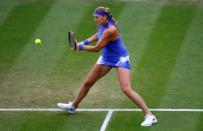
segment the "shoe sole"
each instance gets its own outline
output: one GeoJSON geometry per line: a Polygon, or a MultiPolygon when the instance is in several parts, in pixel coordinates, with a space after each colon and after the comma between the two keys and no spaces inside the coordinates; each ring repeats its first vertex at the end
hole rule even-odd
{"type": "Polygon", "coordinates": [[[58,107],[60,109],[66,111],[71,114],[73,114],[77,111],[73,111],[71,110],[58,107]]]}

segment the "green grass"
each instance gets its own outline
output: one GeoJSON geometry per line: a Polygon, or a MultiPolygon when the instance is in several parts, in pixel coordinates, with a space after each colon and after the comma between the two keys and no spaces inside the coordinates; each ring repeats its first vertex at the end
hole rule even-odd
{"type": "Polygon", "coordinates": [[[158,112],[156,113],[160,122],[152,127],[148,128],[142,128],[140,125],[140,120],[144,119],[143,118],[142,114],[134,112],[125,113],[121,112],[114,112],[114,114],[107,130],[108,131],[123,131],[127,129],[129,131],[137,130],[142,131],[149,131],[147,130],[154,131],[163,131],[161,130],[170,131],[177,131],[181,130],[192,131],[192,130],[199,131],[203,129],[201,128],[199,128],[198,125],[198,121],[202,113],[190,113],[186,112],[182,113],[168,112],[158,112]],[[195,121],[190,121],[193,120],[195,121]]]}
{"type": "Polygon", "coordinates": [[[9,130],[9,131],[13,130],[28,131],[26,130],[35,131],[37,130],[42,131],[46,131],[53,130],[64,131],[69,130],[76,131],[81,130],[92,131],[99,130],[105,116],[105,112],[85,113],[81,113],[70,115],[64,112],[34,112],[36,113],[30,112],[14,112],[10,113],[6,112],[4,112],[0,114],[1,122],[0,130],[4,131],[9,130]]]}
{"type": "Polygon", "coordinates": [[[138,66],[137,75],[137,81],[143,81],[141,84],[142,88],[141,91],[145,92],[144,96],[154,104],[150,106],[156,107],[159,106],[160,101],[164,94],[166,86],[168,83],[169,77],[173,69],[176,62],[176,59],[181,48],[187,31],[195,13],[196,9],[196,5],[165,5],[162,9],[158,18],[152,30],[149,38],[147,42],[140,62],[138,66]],[[147,89],[149,88],[154,89],[154,92],[147,89]]]}
{"type": "MultiPolygon", "coordinates": [[[[86,2],[81,0],[47,0],[42,2],[41,0],[28,1],[20,0],[12,1],[0,1],[0,8],[0,108],[55,108],[57,102],[66,102],[73,99],[85,77],[91,68],[95,63],[100,53],[76,52],[72,52],[68,50],[67,39],[67,32],[71,30],[75,31],[78,40],[83,40],[97,31],[92,15],[93,10],[100,5],[104,5],[110,7],[115,18],[117,19],[123,40],[129,50],[132,66],[132,86],[146,101],[150,108],[196,108],[203,109],[202,96],[203,88],[202,75],[203,55],[202,51],[203,47],[202,40],[203,42],[203,6],[201,2],[178,2],[174,0],[167,2],[159,2],[155,0],[135,2],[115,0],[110,2],[106,0],[102,1],[91,1],[86,2]],[[36,37],[42,39],[42,46],[35,46],[33,42],[36,37]]],[[[107,112],[80,112],[75,115],[69,115],[64,112],[0,112],[0,130],[70,130],[74,131],[83,130],[99,130],[107,112]]],[[[107,130],[111,131],[116,130],[169,130],[177,131],[182,130],[203,130],[202,126],[203,114],[199,112],[155,112],[159,120],[158,124],[150,128],[141,128],[140,123],[143,119],[143,114],[140,112],[113,112],[113,114],[107,130]]],[[[81,104],[79,108],[137,108],[120,90],[117,75],[114,68],[109,74],[96,83],[88,95],[81,104]]]]}
{"type": "MultiPolygon", "coordinates": [[[[84,131],[92,131],[99,130],[102,124],[105,117],[106,112],[93,112],[95,113],[87,112],[80,112],[76,114],[68,114],[65,112],[1,112],[0,118],[1,125],[0,130],[17,130],[24,131],[29,130],[33,131],[38,130],[52,130],[63,131],[70,130],[75,131],[79,130],[84,131]]],[[[159,120],[159,123],[149,128],[140,127],[140,123],[143,118],[143,114],[136,112],[113,112],[113,116],[112,116],[108,126],[107,131],[123,131],[125,130],[132,131],[136,129],[142,131],[146,131],[150,130],[155,131],[159,130],[174,131],[184,130],[189,131],[195,130],[196,131],[202,131],[202,128],[199,121],[198,121],[201,117],[202,113],[198,112],[156,112],[159,120]]]]}

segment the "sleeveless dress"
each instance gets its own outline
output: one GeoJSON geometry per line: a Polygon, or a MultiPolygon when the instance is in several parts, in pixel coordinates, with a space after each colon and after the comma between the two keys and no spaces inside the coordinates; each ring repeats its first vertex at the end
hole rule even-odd
{"type": "MultiPolygon", "coordinates": [[[[119,38],[113,41],[108,42],[102,49],[102,51],[101,55],[97,61],[97,64],[100,64],[112,67],[120,67],[131,70],[130,69],[130,61],[127,48],[126,47],[122,41],[121,37],[119,37],[119,38]]],[[[97,37],[99,41],[102,37],[104,31],[110,26],[115,26],[110,22],[106,23],[108,24],[102,25],[100,26],[98,31],[97,33],[97,37]]]]}

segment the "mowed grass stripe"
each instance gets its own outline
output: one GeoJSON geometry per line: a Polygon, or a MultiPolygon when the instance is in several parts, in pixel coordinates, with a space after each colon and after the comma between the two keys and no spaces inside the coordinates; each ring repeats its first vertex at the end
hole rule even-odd
{"type": "Polygon", "coordinates": [[[159,17],[153,29],[152,29],[150,37],[145,48],[143,56],[141,57],[141,61],[138,66],[137,76],[136,80],[140,82],[141,91],[144,97],[149,103],[150,107],[158,107],[165,92],[166,85],[168,84],[168,80],[172,70],[176,62],[176,58],[178,54],[182,44],[185,37],[186,32],[195,13],[196,9],[196,5],[184,4],[186,5],[176,4],[166,4],[162,9],[159,17]]]}
{"type": "MultiPolygon", "coordinates": [[[[203,88],[203,80],[202,82],[203,73],[202,68],[203,70],[203,51],[202,53],[203,45],[202,43],[203,39],[203,16],[202,18],[203,10],[203,5],[199,3],[196,13],[195,13],[193,21],[192,21],[184,41],[184,45],[182,46],[182,50],[179,56],[178,55],[177,63],[170,78],[169,84],[168,84],[166,92],[161,103],[161,107],[168,107],[175,108],[173,107],[179,108],[183,107],[188,108],[203,108],[203,94],[202,96],[203,88]]],[[[197,131],[203,129],[202,123],[203,119],[203,115],[199,115],[192,121],[196,123],[194,126],[197,127],[193,130],[197,131]]]]}
{"type": "Polygon", "coordinates": [[[62,0],[55,2],[48,14],[34,32],[33,35],[27,43],[20,55],[13,65],[9,71],[8,77],[4,81],[1,86],[0,91],[0,97],[1,107],[37,107],[41,106],[45,107],[49,107],[52,105],[56,106],[56,101],[54,101],[58,96],[58,88],[61,86],[55,85],[55,83],[60,84],[62,80],[58,77],[59,78],[53,80],[53,85],[48,84],[49,75],[54,72],[53,68],[58,60],[65,51],[67,51],[67,33],[69,28],[76,24],[85,10],[88,3],[81,3],[81,1],[74,1],[76,0],[69,1],[65,1],[62,0]],[[35,46],[33,40],[38,37],[42,40],[42,46],[35,46]],[[82,4],[85,7],[78,11],[82,4]]]}
{"type": "MultiPolygon", "coordinates": [[[[163,100],[161,104],[162,107],[182,107],[186,107],[191,108],[189,107],[198,108],[202,108],[203,106],[202,100],[203,100],[202,92],[203,92],[202,86],[203,86],[202,78],[203,74],[202,70],[203,60],[203,54],[202,52],[203,46],[202,42],[203,38],[203,32],[201,27],[203,27],[203,20],[202,16],[203,10],[203,6],[199,4],[198,8],[199,7],[188,32],[185,41],[182,51],[182,52],[179,57],[178,62],[175,69],[172,74],[170,82],[168,86],[163,100]]],[[[203,115],[199,115],[195,120],[192,121],[197,122],[195,126],[197,131],[203,129],[202,125],[203,115]]]]}
{"type": "MultiPolygon", "coordinates": [[[[49,85],[53,85],[54,84],[54,80],[58,79],[60,76],[61,83],[57,83],[61,85],[57,87],[61,90],[57,90],[63,95],[58,96],[58,99],[61,99],[61,101],[65,101],[72,100],[74,96],[78,90],[80,86],[80,85],[87,75],[93,65],[94,65],[100,54],[101,53],[93,53],[81,51],[79,52],[66,51],[64,54],[59,60],[57,65],[54,70],[54,74],[50,76],[49,85]]],[[[110,8],[115,18],[118,18],[120,14],[123,10],[125,7],[125,3],[121,2],[93,2],[91,3],[90,3],[88,8],[86,7],[88,9],[82,19],[77,19],[80,23],[76,26],[71,28],[75,31],[75,33],[78,40],[79,41],[83,40],[89,37],[97,32],[97,28],[93,17],[93,12],[95,8],[102,5],[110,8]]],[[[100,99],[100,97],[98,93],[95,97],[95,94],[92,96],[91,92],[103,92],[105,88],[95,88],[97,89],[91,91],[90,93],[87,97],[88,101],[82,101],[81,106],[87,105],[92,107],[97,100],[98,104],[103,104],[103,100],[100,99]],[[98,101],[102,101],[102,103],[101,103],[98,101]],[[97,97],[97,99],[94,98],[97,97]],[[93,99],[95,100],[90,100],[93,99]]],[[[106,94],[100,94],[102,96],[106,94]]],[[[80,7],[83,8],[83,6],[80,7]]],[[[110,88],[112,87],[107,87],[110,88]]]]}
{"type": "Polygon", "coordinates": [[[202,79],[203,75],[203,51],[202,53],[203,45],[202,43],[203,39],[203,16],[202,18],[203,10],[203,5],[199,5],[197,10],[191,23],[186,34],[181,50],[177,58],[177,61],[172,73],[165,93],[163,99],[161,103],[161,107],[182,108],[182,107],[187,108],[203,108],[203,102],[202,104],[203,96],[202,94],[203,90],[203,83],[202,79]]]}
{"type": "Polygon", "coordinates": [[[203,130],[203,124],[202,123],[203,119],[203,115],[199,115],[199,118],[196,124],[196,130],[200,130],[199,131],[203,130]]]}
{"type": "Polygon", "coordinates": [[[137,3],[133,2],[129,2],[128,4],[127,2],[127,7],[124,12],[123,12],[118,24],[121,30],[121,34],[123,39],[123,41],[128,48],[129,53],[132,64],[132,70],[133,72],[136,68],[136,66],[139,62],[144,48],[146,44],[152,28],[156,20],[159,15],[160,11],[164,4],[165,3],[159,3],[143,2],[137,3]]]}
{"type": "Polygon", "coordinates": [[[14,0],[12,1],[0,1],[0,19],[1,17],[0,22],[0,27],[2,23],[8,15],[18,3],[18,2],[14,0]]]}
{"type": "MultiPolygon", "coordinates": [[[[202,18],[203,10],[203,4],[199,4],[198,12],[197,15],[198,17],[197,22],[198,26],[196,26],[196,29],[198,29],[198,33],[199,35],[198,39],[197,39],[192,40],[196,43],[196,41],[194,40],[198,40],[198,42],[197,43],[202,46],[199,47],[200,55],[199,57],[201,62],[202,63],[198,63],[198,66],[200,70],[197,71],[201,73],[197,73],[200,74],[199,80],[200,84],[202,85],[203,84],[202,77],[203,75],[200,75],[203,74],[202,68],[203,64],[200,64],[203,63],[203,55],[202,51],[203,47],[202,40],[203,42],[203,29],[202,31],[203,25],[203,16],[202,18]]],[[[202,123],[203,119],[203,115],[200,115],[200,117],[196,127],[197,130],[203,130],[203,125],[202,123]]],[[[202,86],[200,86],[199,90],[200,88],[201,90],[197,93],[201,96],[200,99],[201,99],[200,102],[201,104],[203,100],[202,96],[203,97],[201,94],[202,94],[201,92],[202,88],[202,86]]],[[[196,35],[195,33],[194,35],[196,35]]],[[[203,105],[201,106],[202,107],[203,105]]]]}
{"type": "Polygon", "coordinates": [[[0,27],[0,59],[1,57],[0,64],[0,69],[1,73],[0,75],[2,79],[0,79],[0,85],[2,82],[6,77],[9,70],[23,49],[25,45],[28,41],[37,27],[46,15],[50,8],[54,2],[48,2],[50,3],[46,4],[43,2],[31,2],[29,3],[15,6],[15,8],[10,12],[8,16],[0,27]]]}

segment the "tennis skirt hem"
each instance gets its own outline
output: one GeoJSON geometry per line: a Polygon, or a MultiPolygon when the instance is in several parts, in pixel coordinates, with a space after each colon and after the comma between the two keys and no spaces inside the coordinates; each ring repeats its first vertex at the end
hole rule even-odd
{"type": "Polygon", "coordinates": [[[116,67],[114,68],[119,67],[120,67],[130,70],[131,66],[130,68],[130,61],[129,56],[121,57],[120,57],[119,61],[115,62],[113,62],[105,61],[102,56],[100,56],[96,63],[99,64],[108,66],[112,67],[116,67]]]}

